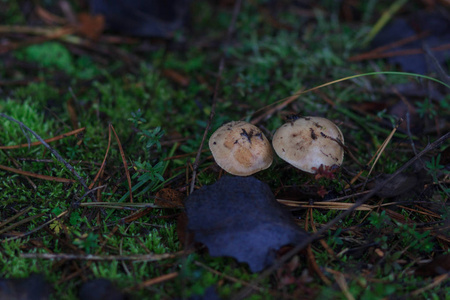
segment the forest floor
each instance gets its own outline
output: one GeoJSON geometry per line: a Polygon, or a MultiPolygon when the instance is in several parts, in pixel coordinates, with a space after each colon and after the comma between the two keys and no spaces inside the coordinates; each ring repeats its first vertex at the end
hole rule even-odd
{"type": "MultiPolygon", "coordinates": [[[[192,1],[185,9],[186,17],[175,16],[183,24],[170,33],[167,21],[160,37],[144,36],[137,31],[119,32],[134,22],[124,14],[115,31],[107,29],[103,18],[90,14],[86,1],[6,1],[0,1],[0,166],[0,281],[8,287],[0,291],[0,299],[25,294],[36,300],[39,294],[52,299],[99,299],[105,294],[141,299],[446,299],[450,293],[450,211],[449,207],[450,177],[450,49],[450,8],[447,1],[314,1],[192,1]],[[325,117],[339,126],[345,141],[344,163],[338,168],[323,168],[314,175],[298,170],[275,155],[271,167],[253,175],[258,181],[267,184],[276,200],[292,211],[292,221],[308,233],[303,240],[269,251],[279,259],[256,270],[239,257],[246,251],[240,242],[249,232],[232,227],[224,244],[239,253],[213,257],[206,246],[196,242],[183,205],[189,197],[215,183],[226,174],[214,161],[207,142],[213,132],[227,122],[241,120],[254,124],[271,140],[275,131],[293,115],[325,117]]],[[[225,211],[214,218],[227,224],[234,215],[225,211]]],[[[244,198],[236,210],[252,209],[253,204],[244,198]]],[[[210,228],[214,239],[221,240],[220,229],[210,228]]]]}

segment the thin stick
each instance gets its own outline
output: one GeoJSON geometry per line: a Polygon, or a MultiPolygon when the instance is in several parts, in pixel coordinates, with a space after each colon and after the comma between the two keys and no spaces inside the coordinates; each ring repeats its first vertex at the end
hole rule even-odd
{"type": "Polygon", "coordinates": [[[278,111],[282,110],[285,107],[297,99],[300,95],[301,94],[296,94],[294,95],[289,97],[281,103],[276,106],[272,108],[271,108],[264,113],[257,117],[252,120],[251,121],[250,123],[254,125],[258,124],[261,121],[267,118],[272,115],[278,111]]]}
{"type": "Polygon", "coordinates": [[[388,22],[392,19],[396,12],[402,8],[407,2],[407,0],[396,0],[383,12],[381,16],[375,24],[362,42],[362,47],[365,47],[388,22]]]}
{"type": "Polygon", "coordinates": [[[120,140],[112,124],[109,125],[116,138],[116,140],[118,144],[120,154],[123,162],[124,168],[128,183],[129,188],[129,192],[130,202],[133,203],[132,186],[131,180],[130,176],[126,159],[120,140]]]}
{"type": "MultiPolygon", "coordinates": [[[[306,208],[328,209],[331,210],[346,210],[352,207],[353,203],[331,202],[326,201],[322,202],[314,202],[313,204],[309,204],[309,202],[305,201],[294,201],[279,199],[277,199],[278,202],[289,207],[306,208]]],[[[371,211],[377,207],[373,206],[364,204],[354,210],[369,211],[371,211]]]]}
{"type": "MultiPolygon", "coordinates": [[[[224,50],[221,55],[218,72],[212,100],[210,116],[206,127],[203,136],[200,147],[199,147],[193,167],[192,178],[190,188],[190,192],[191,194],[194,190],[197,173],[197,170],[199,165],[200,157],[206,137],[208,133],[213,119],[215,115],[215,110],[217,101],[217,97],[225,62],[225,50],[224,50]]],[[[236,22],[240,9],[243,0],[238,0],[235,4],[231,21],[228,30],[226,40],[224,45],[224,49],[230,44],[231,36],[234,31],[236,22]]]]}
{"type": "Polygon", "coordinates": [[[376,154],[376,156],[375,160],[370,169],[366,177],[366,179],[363,189],[367,183],[368,179],[370,176],[374,168],[385,149],[390,141],[397,130],[403,119],[400,119],[399,121],[393,129],[392,131],[386,139],[378,150],[376,154]]]}
{"type": "Polygon", "coordinates": [[[32,234],[38,231],[44,227],[61,218],[67,214],[69,212],[66,210],[58,215],[58,216],[46,222],[32,230],[25,233],[20,234],[20,235],[4,239],[0,241],[0,243],[6,243],[12,240],[14,240],[22,238],[32,234]]]}
{"type": "Polygon", "coordinates": [[[21,216],[28,212],[32,207],[33,206],[28,206],[28,207],[17,213],[13,216],[1,222],[0,223],[0,228],[15,220],[16,219],[21,216]]]}
{"type": "MultiPolygon", "coordinates": [[[[377,150],[376,152],[369,161],[366,166],[368,167],[372,162],[375,158],[375,162],[372,165],[364,183],[363,188],[364,189],[368,181],[368,179],[374,167],[387,145],[392,138],[401,122],[402,122],[402,119],[400,119],[399,123],[398,123],[385,140],[377,150]]],[[[366,170],[367,169],[363,169],[358,172],[358,174],[353,177],[350,181],[350,183],[345,186],[346,189],[350,187],[350,185],[354,183],[366,170]]]]}
{"type": "Polygon", "coordinates": [[[177,272],[172,272],[174,273],[165,274],[155,278],[152,278],[141,283],[137,285],[126,289],[126,291],[136,290],[140,290],[147,287],[166,281],[173,279],[179,276],[179,273],[177,272]]]}
{"type": "Polygon", "coordinates": [[[450,277],[450,273],[445,273],[443,274],[438,276],[433,279],[433,282],[424,287],[417,290],[411,293],[412,296],[418,296],[424,292],[435,287],[443,282],[450,277]]]}
{"type": "MultiPolygon", "coordinates": [[[[57,136],[52,138],[47,139],[43,140],[48,143],[56,141],[72,135],[75,135],[85,131],[85,127],[78,129],[57,136]]],[[[0,146],[0,149],[8,150],[15,149],[23,148],[33,146],[41,145],[42,143],[39,141],[36,142],[9,146],[0,146]]]]}
{"type": "Polygon", "coordinates": [[[61,259],[68,260],[105,261],[157,261],[167,259],[174,258],[178,256],[183,255],[184,251],[173,253],[155,254],[133,255],[125,255],[127,256],[119,255],[106,255],[102,256],[98,255],[90,255],[62,253],[58,254],[46,253],[24,253],[19,256],[26,258],[30,258],[34,259],[38,258],[43,259],[61,259]]]}
{"type": "Polygon", "coordinates": [[[28,222],[46,215],[46,213],[41,213],[36,215],[30,216],[19,221],[7,227],[0,230],[0,234],[2,234],[9,231],[10,230],[20,225],[24,224],[28,222]]]}
{"type": "Polygon", "coordinates": [[[419,34],[413,35],[385,45],[376,48],[368,52],[360,54],[353,56],[348,59],[350,61],[358,61],[368,59],[373,59],[372,55],[382,53],[388,50],[394,49],[394,48],[402,46],[406,44],[411,43],[417,40],[422,39],[427,36],[430,35],[430,31],[424,31],[419,34]]]}
{"type": "Polygon", "coordinates": [[[32,177],[48,181],[52,181],[64,183],[72,183],[76,182],[75,180],[71,179],[62,178],[33,173],[28,171],[24,171],[19,169],[11,168],[6,166],[0,165],[0,169],[10,172],[23,175],[25,176],[32,177]]]}
{"type": "MultiPolygon", "coordinates": [[[[3,154],[5,154],[10,161],[14,164],[17,169],[19,169],[21,168],[21,164],[19,164],[17,160],[9,155],[6,151],[2,150],[0,150],[3,154]]],[[[37,187],[31,179],[27,176],[25,176],[25,178],[35,191],[36,189],[37,191],[37,187]]]]}
{"type": "Polygon", "coordinates": [[[336,281],[344,295],[348,300],[355,300],[355,299],[351,293],[349,291],[348,285],[345,278],[344,274],[338,271],[333,270],[329,268],[326,268],[326,271],[332,273],[336,281]]]}
{"type": "Polygon", "coordinates": [[[294,96],[299,96],[322,88],[328,86],[341,82],[361,77],[384,74],[387,75],[393,75],[412,76],[420,78],[424,78],[438,83],[450,89],[450,84],[447,84],[444,82],[435,78],[420,74],[410,73],[406,72],[388,71],[380,71],[376,72],[371,72],[360,74],[358,74],[342,78],[329,82],[320,85],[306,90],[299,90],[292,95],[276,101],[259,109],[252,114],[256,115],[262,111],[272,106],[276,105],[285,101],[294,96]]]}
{"type": "Polygon", "coordinates": [[[96,175],[91,183],[89,187],[91,189],[93,188],[96,182],[102,173],[106,165],[106,160],[110,149],[111,143],[111,126],[108,126],[108,143],[106,151],[101,166],[96,175]]]}

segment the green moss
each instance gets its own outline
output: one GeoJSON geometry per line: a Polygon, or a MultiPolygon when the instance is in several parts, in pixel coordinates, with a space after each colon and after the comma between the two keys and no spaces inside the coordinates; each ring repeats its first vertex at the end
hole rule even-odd
{"type": "Polygon", "coordinates": [[[25,86],[16,88],[13,93],[14,99],[17,99],[19,101],[24,101],[29,99],[29,102],[33,102],[34,107],[42,111],[47,105],[51,101],[55,102],[59,97],[60,91],[54,87],[51,86],[44,82],[33,82],[25,86]]]}
{"type": "MultiPolygon", "coordinates": [[[[55,129],[55,124],[52,120],[48,120],[42,110],[41,106],[30,97],[22,103],[11,99],[4,101],[0,101],[0,110],[5,114],[23,123],[28,127],[45,138],[51,137],[55,129]]],[[[31,142],[38,141],[32,134],[21,129],[19,125],[4,118],[0,118],[0,139],[4,145],[13,145],[27,143],[27,136],[31,142]]],[[[34,153],[36,148],[31,148],[34,153]]]]}
{"type": "Polygon", "coordinates": [[[27,47],[16,52],[17,58],[27,61],[37,63],[39,66],[47,68],[55,68],[64,71],[68,73],[72,73],[74,69],[74,65],[73,58],[71,54],[66,47],[61,44],[57,42],[45,42],[45,43],[33,45],[27,47]]]}

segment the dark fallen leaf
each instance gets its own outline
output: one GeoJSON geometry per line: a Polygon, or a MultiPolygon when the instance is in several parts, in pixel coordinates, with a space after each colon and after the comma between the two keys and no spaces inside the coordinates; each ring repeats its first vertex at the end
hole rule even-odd
{"type": "MultiPolygon", "coordinates": [[[[398,119],[402,118],[404,120],[407,120],[407,114],[409,114],[410,121],[409,124],[409,128],[411,132],[417,134],[422,132],[424,127],[423,121],[421,123],[420,117],[413,105],[408,102],[406,103],[400,100],[393,103],[395,104],[390,105],[387,111],[390,115],[394,116],[398,119]]],[[[406,132],[408,129],[408,121],[403,121],[398,127],[406,132]]]]}
{"type": "Polygon", "coordinates": [[[106,22],[107,28],[116,31],[137,36],[158,37],[166,38],[171,37],[174,31],[181,28],[185,20],[185,17],[188,11],[188,0],[160,0],[156,1],[140,0],[136,0],[132,1],[124,0],[109,1],[105,0],[89,0],[92,14],[100,14],[104,16],[106,22]]]}
{"type": "MultiPolygon", "coordinates": [[[[391,180],[386,183],[376,194],[380,197],[385,198],[389,198],[404,195],[407,193],[412,191],[418,187],[419,180],[416,174],[407,174],[403,173],[398,175],[391,180]]],[[[368,184],[369,188],[373,188],[385,181],[390,175],[382,175],[372,182],[373,183],[368,184]]]]}
{"type": "Polygon", "coordinates": [[[281,199],[301,201],[307,201],[314,200],[319,201],[320,199],[317,194],[318,187],[315,185],[309,185],[305,184],[300,186],[281,186],[278,191],[275,192],[276,198],[281,199]]]}
{"type": "Polygon", "coordinates": [[[50,285],[44,279],[43,275],[37,274],[31,274],[28,278],[18,279],[0,279],[0,299],[3,300],[44,300],[49,299],[52,289],[50,285]]]}
{"type": "Polygon", "coordinates": [[[395,19],[379,32],[372,42],[372,47],[376,48],[390,44],[408,38],[421,34],[424,35],[422,37],[403,45],[392,48],[385,52],[387,59],[390,64],[398,64],[405,71],[423,74],[429,73],[435,69],[433,65],[428,63],[422,45],[425,44],[429,47],[439,63],[443,65],[450,52],[447,46],[450,39],[450,20],[442,13],[435,11],[430,12],[426,11],[420,11],[405,18],[399,18],[395,19]]]}
{"type": "Polygon", "coordinates": [[[439,101],[446,95],[437,89],[433,89],[429,90],[424,87],[422,83],[417,81],[413,81],[413,82],[397,84],[395,86],[396,92],[391,88],[384,89],[384,93],[394,95],[398,98],[397,92],[404,96],[410,100],[416,101],[425,97],[429,99],[435,101],[433,100],[439,101]]]}
{"type": "Polygon", "coordinates": [[[193,243],[193,235],[189,230],[188,232],[187,227],[188,221],[186,213],[183,212],[178,216],[177,221],[177,232],[178,238],[180,242],[180,246],[183,248],[189,248],[193,243]]]}
{"type": "Polygon", "coordinates": [[[442,165],[448,169],[450,169],[450,146],[447,146],[441,153],[441,158],[440,162],[442,165]]]}
{"type": "Polygon", "coordinates": [[[382,109],[387,109],[387,105],[386,101],[375,101],[373,102],[364,102],[352,105],[351,106],[352,109],[362,113],[371,114],[374,112],[384,110],[382,109]]]}
{"type": "Polygon", "coordinates": [[[95,279],[87,282],[82,285],[79,292],[79,299],[82,300],[123,300],[130,299],[128,295],[124,294],[110,281],[106,279],[95,279]]]}
{"type": "Polygon", "coordinates": [[[252,272],[258,272],[272,264],[276,256],[276,251],[283,246],[290,244],[294,245],[300,243],[307,235],[293,220],[292,215],[276,201],[274,196],[268,185],[252,177],[235,177],[225,176],[213,185],[203,187],[189,196],[185,203],[188,219],[188,229],[193,232],[195,241],[205,244],[212,256],[230,256],[249,265],[252,272]]]}
{"type": "Polygon", "coordinates": [[[431,262],[423,265],[417,268],[415,272],[416,275],[427,277],[430,276],[435,276],[450,272],[450,254],[445,254],[434,258],[431,262]]]}

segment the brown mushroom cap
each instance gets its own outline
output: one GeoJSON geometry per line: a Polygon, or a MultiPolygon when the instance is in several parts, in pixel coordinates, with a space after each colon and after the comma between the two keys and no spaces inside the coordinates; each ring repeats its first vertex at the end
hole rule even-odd
{"type": "Polygon", "coordinates": [[[276,153],[284,160],[295,167],[306,172],[315,173],[312,168],[318,169],[320,165],[329,166],[342,164],[344,153],[343,145],[344,139],[341,131],[334,123],[327,119],[319,117],[300,117],[299,119],[284,124],[274,134],[272,143],[276,153]]]}
{"type": "Polygon", "coordinates": [[[215,160],[219,166],[229,173],[240,176],[248,176],[262,170],[269,168],[273,160],[273,151],[270,143],[258,127],[243,121],[233,121],[222,126],[214,132],[209,141],[209,146],[215,160]]]}

